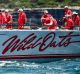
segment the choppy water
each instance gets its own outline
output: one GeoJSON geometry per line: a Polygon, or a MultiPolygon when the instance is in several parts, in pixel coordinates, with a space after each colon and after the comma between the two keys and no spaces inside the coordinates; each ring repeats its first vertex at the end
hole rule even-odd
{"type": "Polygon", "coordinates": [[[79,58],[77,59],[64,59],[57,61],[46,63],[31,63],[24,61],[20,62],[22,61],[18,62],[20,61],[0,61],[0,74],[80,74],[80,59],[79,58]]]}

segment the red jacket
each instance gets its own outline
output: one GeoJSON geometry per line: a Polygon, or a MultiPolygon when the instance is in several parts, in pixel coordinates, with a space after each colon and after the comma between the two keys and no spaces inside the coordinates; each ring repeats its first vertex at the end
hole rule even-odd
{"type": "Polygon", "coordinates": [[[56,19],[52,19],[52,25],[48,27],[49,30],[53,29],[57,29],[58,25],[56,19]]]}
{"type": "Polygon", "coordinates": [[[74,25],[74,23],[72,19],[70,18],[68,19],[67,19],[65,23],[66,23],[65,28],[71,30],[69,29],[73,29],[74,25]]]}
{"type": "Polygon", "coordinates": [[[27,18],[25,13],[24,12],[20,12],[18,18],[18,24],[20,25],[24,25],[26,22],[27,18]]]}
{"type": "Polygon", "coordinates": [[[6,25],[7,23],[6,28],[8,29],[12,29],[12,22],[13,18],[12,20],[12,15],[8,13],[7,15],[6,13],[6,20],[7,18],[6,25]]]}
{"type": "Polygon", "coordinates": [[[0,25],[2,25],[2,14],[0,12],[0,25]]]}
{"type": "Polygon", "coordinates": [[[12,16],[13,15],[10,14],[6,15],[7,21],[6,23],[8,24],[12,24],[12,16]]]}
{"type": "Polygon", "coordinates": [[[4,13],[0,13],[0,25],[5,24],[6,24],[7,19],[5,13],[3,12],[4,13]]]}
{"type": "Polygon", "coordinates": [[[73,17],[74,25],[76,26],[80,26],[80,17],[78,15],[73,17]]]}
{"type": "Polygon", "coordinates": [[[46,25],[50,24],[51,25],[47,28],[50,29],[55,29],[55,28],[57,25],[57,21],[54,19],[53,18],[50,14],[46,14],[47,15],[43,15],[41,18],[41,20],[42,24],[46,25]]]}
{"type": "Polygon", "coordinates": [[[43,15],[41,18],[41,20],[42,24],[46,24],[45,25],[49,24],[52,17],[50,14],[46,14],[48,15],[43,15]]]}
{"type": "Polygon", "coordinates": [[[66,10],[65,11],[65,15],[70,15],[70,18],[72,18],[72,16],[73,12],[69,9],[68,9],[66,10]]]}
{"type": "Polygon", "coordinates": [[[72,15],[73,14],[71,10],[70,9],[66,9],[68,10],[65,10],[65,15],[72,15]]]}
{"type": "Polygon", "coordinates": [[[7,20],[5,12],[2,12],[3,20],[2,18],[3,22],[1,23],[6,24],[7,20]]]}

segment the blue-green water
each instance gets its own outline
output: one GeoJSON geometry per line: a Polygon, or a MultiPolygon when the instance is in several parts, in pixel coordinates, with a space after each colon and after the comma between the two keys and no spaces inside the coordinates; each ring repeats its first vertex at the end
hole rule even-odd
{"type": "Polygon", "coordinates": [[[32,63],[24,61],[19,61],[21,62],[17,61],[0,61],[0,74],[80,74],[80,58],[76,59],[64,59],[57,61],[55,61],[47,63],[32,63]]]}

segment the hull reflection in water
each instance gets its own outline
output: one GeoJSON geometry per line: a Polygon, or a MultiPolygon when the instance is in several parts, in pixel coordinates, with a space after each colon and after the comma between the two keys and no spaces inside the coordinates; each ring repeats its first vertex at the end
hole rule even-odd
{"type": "Polygon", "coordinates": [[[0,49],[1,47],[0,52],[0,60],[8,60],[23,59],[21,60],[25,59],[29,61],[35,62],[38,61],[42,61],[40,62],[44,61],[42,62],[53,61],[55,57],[56,58],[69,58],[80,57],[80,31],[65,31],[61,30],[55,31],[49,31],[43,30],[45,31],[41,31],[33,30],[35,31],[27,30],[29,31],[25,30],[17,30],[19,31],[14,30],[10,31],[10,30],[5,31],[7,30],[0,30],[0,49]]]}

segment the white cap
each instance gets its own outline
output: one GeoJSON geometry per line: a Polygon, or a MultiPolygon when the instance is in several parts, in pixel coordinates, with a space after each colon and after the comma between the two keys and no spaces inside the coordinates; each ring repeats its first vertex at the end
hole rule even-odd
{"type": "Polygon", "coordinates": [[[78,13],[74,11],[74,12],[72,13],[77,15],[78,13]]]}
{"type": "Polygon", "coordinates": [[[19,9],[18,11],[23,11],[23,9],[19,9]]]}
{"type": "Polygon", "coordinates": [[[63,7],[66,8],[70,8],[67,6],[63,7]]]}
{"type": "Polygon", "coordinates": [[[5,12],[9,12],[8,8],[7,10],[6,8],[5,12]]]}
{"type": "Polygon", "coordinates": [[[44,10],[44,13],[48,13],[48,11],[46,10],[44,10]]]}

